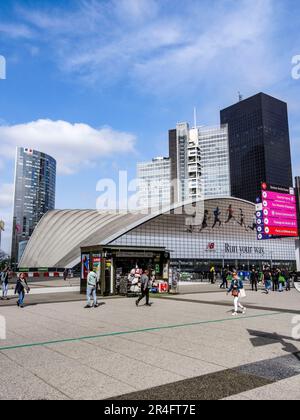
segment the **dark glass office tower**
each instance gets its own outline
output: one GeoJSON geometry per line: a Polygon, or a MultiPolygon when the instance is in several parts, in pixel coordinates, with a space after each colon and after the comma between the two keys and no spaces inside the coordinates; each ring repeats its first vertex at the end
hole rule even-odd
{"type": "Polygon", "coordinates": [[[17,148],[15,176],[14,213],[13,223],[12,242],[12,251],[11,255],[13,263],[18,263],[33,232],[38,223],[44,214],[51,210],[55,209],[56,171],[56,161],[51,157],[43,153],[27,148],[17,148]]]}
{"type": "Polygon", "coordinates": [[[261,93],[221,111],[221,124],[228,124],[229,134],[231,184],[232,196],[254,202],[260,194],[261,188],[261,182],[265,181],[269,183],[289,187],[293,185],[289,130],[287,104],[266,94],[261,93]]]}

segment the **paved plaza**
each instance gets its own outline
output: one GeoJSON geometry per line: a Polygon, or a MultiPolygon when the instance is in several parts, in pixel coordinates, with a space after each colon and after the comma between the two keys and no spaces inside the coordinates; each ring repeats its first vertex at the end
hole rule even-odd
{"type": "Polygon", "coordinates": [[[48,295],[48,304],[45,295],[35,295],[24,310],[18,309],[11,303],[5,306],[0,301],[0,315],[6,319],[7,340],[0,340],[0,399],[72,399],[167,400],[242,399],[300,399],[300,341],[292,337],[293,320],[300,316],[300,294],[293,290],[289,293],[267,295],[248,291],[244,304],[249,308],[246,315],[233,318],[231,297],[217,290],[216,286],[205,286],[201,293],[191,293],[172,297],[154,298],[152,308],[144,307],[136,308],[133,299],[121,298],[101,300],[102,305],[97,309],[86,310],[80,297],[55,302],[56,294],[48,295]]]}

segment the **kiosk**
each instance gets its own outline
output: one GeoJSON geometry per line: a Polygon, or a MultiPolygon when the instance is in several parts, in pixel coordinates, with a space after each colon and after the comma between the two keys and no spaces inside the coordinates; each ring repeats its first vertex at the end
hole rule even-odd
{"type": "Polygon", "coordinates": [[[170,253],[164,248],[144,248],[104,246],[81,247],[81,294],[86,293],[88,271],[95,270],[99,277],[99,293],[103,296],[115,295],[120,293],[120,284],[122,277],[127,279],[132,269],[138,268],[144,271],[149,270],[152,274],[154,271],[157,280],[169,281],[170,253]]]}

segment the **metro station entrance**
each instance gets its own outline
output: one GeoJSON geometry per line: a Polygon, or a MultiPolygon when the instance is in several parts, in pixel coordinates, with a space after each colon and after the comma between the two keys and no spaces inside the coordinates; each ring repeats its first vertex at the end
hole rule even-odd
{"type": "Polygon", "coordinates": [[[95,246],[93,247],[83,247],[81,250],[81,294],[86,293],[87,281],[88,274],[90,270],[95,270],[99,278],[99,294],[104,296],[120,294],[126,294],[122,284],[125,283],[133,270],[141,270],[143,271],[148,270],[159,281],[163,281],[168,282],[169,277],[170,259],[170,255],[165,248],[144,248],[95,246]]]}

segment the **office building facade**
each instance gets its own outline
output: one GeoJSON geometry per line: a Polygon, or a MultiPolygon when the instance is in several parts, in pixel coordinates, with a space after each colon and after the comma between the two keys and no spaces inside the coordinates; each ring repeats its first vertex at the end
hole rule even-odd
{"type": "Polygon", "coordinates": [[[139,208],[160,209],[170,205],[171,199],[171,192],[170,188],[171,178],[171,167],[169,158],[160,157],[154,158],[151,162],[137,163],[138,194],[139,208]]]}
{"type": "Polygon", "coordinates": [[[194,200],[226,197],[231,195],[230,182],[229,150],[228,139],[228,131],[227,126],[215,127],[199,127],[190,129],[189,123],[179,123],[175,130],[169,130],[169,149],[171,161],[171,180],[178,180],[173,189],[172,200],[173,203],[194,200]]]}
{"type": "Polygon", "coordinates": [[[12,242],[12,250],[11,255],[13,263],[18,263],[35,228],[45,213],[55,208],[56,174],[56,161],[52,157],[40,152],[30,149],[29,148],[17,148],[16,156],[15,179],[14,206],[12,242]]]}
{"type": "Polygon", "coordinates": [[[254,202],[259,195],[262,182],[289,187],[293,185],[287,104],[266,94],[260,93],[221,111],[221,124],[227,124],[229,134],[230,168],[232,196],[254,202]]]}

